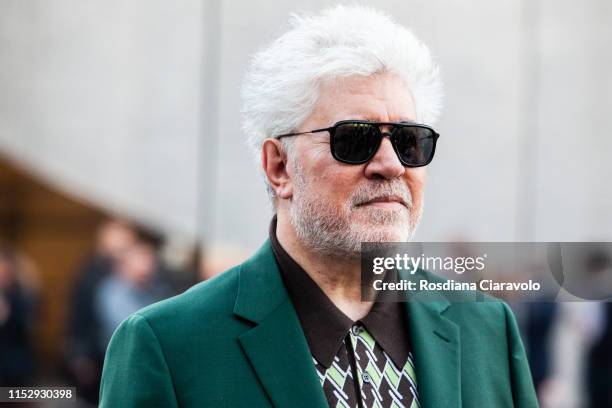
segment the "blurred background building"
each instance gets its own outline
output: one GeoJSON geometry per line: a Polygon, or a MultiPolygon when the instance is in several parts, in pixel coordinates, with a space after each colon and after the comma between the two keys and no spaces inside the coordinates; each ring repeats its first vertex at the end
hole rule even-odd
{"type": "MultiPolygon", "coordinates": [[[[240,80],[250,55],[285,31],[289,12],[309,12],[336,3],[331,1],[145,0],[130,1],[4,0],[0,2],[0,295],[0,384],[78,383],[83,399],[95,404],[99,366],[107,333],[117,320],[136,307],[173,294],[244,259],[265,240],[270,213],[264,188],[247,150],[240,129],[240,80]]],[[[416,240],[441,241],[459,238],[471,241],[612,241],[612,114],[612,3],[605,0],[510,0],[461,2],[444,0],[380,1],[370,3],[391,13],[429,45],[441,67],[446,87],[446,109],[437,127],[441,136],[436,158],[431,166],[424,217],[416,240]]],[[[526,342],[549,357],[537,361],[539,389],[545,406],[576,408],[587,405],[591,389],[611,364],[592,367],[594,361],[610,361],[610,306],[567,306],[518,311],[527,336],[545,341],[526,342]],[[584,316],[600,316],[585,323],[584,316]]]]}

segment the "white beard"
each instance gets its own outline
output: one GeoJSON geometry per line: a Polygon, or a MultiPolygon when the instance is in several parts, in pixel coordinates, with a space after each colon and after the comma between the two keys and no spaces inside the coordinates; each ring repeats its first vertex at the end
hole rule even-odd
{"type": "Polygon", "coordinates": [[[398,179],[378,181],[370,180],[356,189],[343,207],[338,209],[309,191],[309,185],[301,168],[295,168],[294,194],[289,211],[289,219],[300,241],[312,251],[326,256],[356,258],[360,256],[361,242],[406,242],[412,239],[422,215],[422,205],[415,209],[410,191],[404,183],[398,179]],[[403,198],[409,208],[399,208],[393,211],[367,206],[358,207],[358,205],[381,195],[396,195],[403,198]]]}

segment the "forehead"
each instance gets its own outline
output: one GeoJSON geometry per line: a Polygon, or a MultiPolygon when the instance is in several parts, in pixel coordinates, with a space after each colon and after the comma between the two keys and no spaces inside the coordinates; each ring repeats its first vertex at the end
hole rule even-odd
{"type": "Polygon", "coordinates": [[[330,123],[345,119],[362,119],[376,121],[416,121],[416,111],[412,95],[408,86],[399,76],[385,73],[366,77],[362,76],[352,76],[340,78],[322,83],[319,89],[319,98],[313,114],[319,121],[330,123]]]}

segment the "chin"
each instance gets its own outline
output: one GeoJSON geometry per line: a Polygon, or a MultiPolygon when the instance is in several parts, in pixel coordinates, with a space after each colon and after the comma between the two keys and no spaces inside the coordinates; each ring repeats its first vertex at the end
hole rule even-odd
{"type": "Polygon", "coordinates": [[[369,223],[359,228],[359,235],[362,242],[376,242],[380,243],[389,242],[406,242],[410,239],[409,227],[402,225],[401,227],[396,225],[382,225],[373,223],[369,223]]]}
{"type": "Polygon", "coordinates": [[[409,229],[410,221],[410,213],[407,209],[392,210],[373,208],[364,208],[357,213],[355,217],[352,217],[352,222],[357,222],[369,228],[378,229],[385,229],[391,231],[401,231],[409,229]]]}
{"type": "Polygon", "coordinates": [[[404,229],[393,229],[386,232],[380,241],[381,242],[405,242],[409,239],[409,235],[411,235],[406,232],[406,229],[402,228],[404,229]]]}

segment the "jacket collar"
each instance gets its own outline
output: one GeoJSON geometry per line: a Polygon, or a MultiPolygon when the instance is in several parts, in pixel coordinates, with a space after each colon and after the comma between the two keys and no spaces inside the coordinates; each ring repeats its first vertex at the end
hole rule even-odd
{"type": "MultiPolygon", "coordinates": [[[[241,265],[239,273],[239,287],[234,309],[236,315],[257,325],[241,335],[238,340],[275,407],[327,407],[327,401],[320,383],[301,325],[282,280],[269,240],[268,239],[254,256],[241,265]]],[[[425,300],[412,299],[405,303],[414,357],[420,401],[422,408],[461,407],[460,331],[458,325],[445,315],[451,306],[442,293],[428,292],[425,300]]]]}
{"type": "Polygon", "coordinates": [[[256,324],[256,326],[239,336],[239,341],[246,355],[275,407],[317,407],[324,408],[328,405],[297,315],[284,286],[269,241],[266,241],[259,251],[239,268],[239,287],[234,309],[235,314],[256,324]]]}
{"type": "MultiPolygon", "coordinates": [[[[433,407],[461,407],[461,356],[460,327],[447,316],[453,304],[449,302],[442,292],[435,291],[410,293],[405,304],[414,357],[420,403],[423,408],[433,407]]],[[[431,281],[439,281],[440,279],[425,271],[419,270],[416,278],[431,281]]]]}
{"type": "Polygon", "coordinates": [[[239,277],[239,287],[235,304],[233,309],[235,314],[254,323],[261,323],[271,312],[288,299],[288,294],[283,283],[277,263],[273,253],[270,241],[267,239],[260,249],[250,258],[240,266],[239,277]]]}

